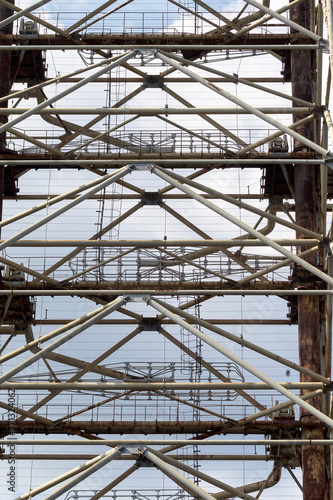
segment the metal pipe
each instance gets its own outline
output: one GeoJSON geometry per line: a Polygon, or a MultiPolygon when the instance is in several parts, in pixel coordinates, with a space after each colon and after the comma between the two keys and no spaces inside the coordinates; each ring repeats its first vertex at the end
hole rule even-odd
{"type": "MultiPolygon", "coordinates": [[[[192,159],[180,158],[175,160],[163,159],[163,163],[168,165],[179,164],[183,164],[200,165],[208,163],[214,165],[258,165],[258,167],[270,165],[278,165],[283,164],[287,165],[300,164],[304,164],[319,165],[323,164],[323,159],[310,158],[306,159],[279,158],[279,159],[266,157],[265,159],[261,158],[255,159],[251,158],[247,159],[230,159],[226,158],[214,159],[198,159],[194,158],[192,159]]],[[[47,160],[43,159],[38,159],[38,165],[43,166],[91,165],[92,159],[51,159],[47,160]]],[[[129,161],[129,159],[121,159],[112,160],[106,158],[104,159],[94,159],[93,161],[94,165],[106,167],[110,165],[126,165],[130,163],[132,165],[147,165],[147,160],[134,159],[136,161],[129,161]]],[[[12,158],[9,162],[13,165],[22,166],[36,166],[36,159],[32,160],[26,159],[25,160],[12,158]]],[[[8,165],[8,159],[4,160],[0,158],[0,165],[8,165]]],[[[333,160],[326,160],[326,164],[333,164],[333,160]]]]}
{"type": "MultiPolygon", "coordinates": [[[[256,239],[228,239],[204,240],[206,239],[196,240],[187,239],[179,240],[137,240],[139,239],[131,240],[76,240],[77,239],[70,240],[29,240],[19,240],[11,244],[12,247],[72,247],[74,246],[83,248],[88,247],[124,247],[153,248],[162,246],[171,247],[182,247],[186,246],[203,247],[238,247],[242,246],[247,247],[256,247],[267,246],[267,242],[260,238],[256,239]]],[[[274,246],[279,248],[279,252],[286,256],[287,249],[283,253],[280,246],[313,246],[318,244],[318,239],[306,239],[302,240],[289,238],[289,239],[268,239],[272,243],[268,246],[274,246]]],[[[287,256],[294,260],[295,255],[288,252],[287,256]]],[[[0,249],[4,243],[10,240],[0,240],[0,249]]],[[[252,227],[246,226],[252,231],[252,227]]],[[[256,233],[260,234],[257,230],[256,233]]]]}
{"type": "Polygon", "coordinates": [[[246,0],[247,3],[257,8],[261,11],[277,19],[288,26],[301,33],[307,36],[317,42],[323,42],[323,38],[316,34],[295,22],[279,14],[275,11],[266,7],[259,3],[254,0],[246,0]]]}
{"type": "Polygon", "coordinates": [[[95,316],[99,312],[103,310],[106,306],[103,306],[98,309],[87,314],[77,319],[70,321],[63,326],[36,339],[28,343],[1,357],[0,358],[0,364],[2,364],[10,359],[11,359],[28,350],[30,350],[36,346],[47,341],[64,332],[80,324],[84,323],[89,319],[95,316]]]}
{"type": "MultiPolygon", "coordinates": [[[[72,77],[91,70],[116,60],[122,56],[118,54],[108,59],[104,59],[98,62],[88,66],[84,66],[84,67],[63,75],[58,75],[55,77],[39,83],[22,90],[18,90],[12,91],[6,96],[0,98],[0,103],[6,100],[21,97],[36,90],[39,90],[46,86],[50,85],[54,83],[59,83],[72,77]]],[[[20,48],[21,51],[21,45],[20,48]]]]}
{"type": "Polygon", "coordinates": [[[169,53],[165,53],[165,55],[178,62],[183,64],[185,66],[191,66],[228,79],[232,82],[237,84],[240,83],[255,89],[275,95],[284,99],[290,100],[301,105],[306,106],[313,107],[314,103],[307,101],[303,99],[296,98],[268,87],[265,87],[246,79],[238,77],[237,75],[231,75],[227,73],[217,70],[206,65],[203,65],[182,57],[169,53]]]}
{"type": "Polygon", "coordinates": [[[96,320],[101,319],[120,307],[125,304],[127,300],[123,297],[119,297],[110,304],[103,306],[102,310],[92,318],[88,320],[81,325],[76,327],[72,330],[59,339],[55,341],[48,346],[43,349],[7,372],[0,377],[0,384],[6,381],[13,376],[18,373],[25,368],[29,366],[41,358],[58,347],[62,345],[95,323],[96,320]]]}
{"type": "MultiPolygon", "coordinates": [[[[78,30],[75,30],[75,35],[84,30],[87,30],[87,28],[98,22],[99,22],[110,15],[119,10],[133,1],[134,0],[126,0],[125,2],[119,5],[113,9],[103,14],[97,18],[92,20],[90,23],[84,24],[86,25],[78,30]]],[[[68,32],[69,30],[70,29],[65,30],[68,32]]]]}
{"type": "MultiPolygon", "coordinates": [[[[244,439],[233,440],[203,439],[190,439],[186,440],[178,439],[158,439],[154,440],[144,439],[121,439],[111,440],[107,439],[103,440],[55,439],[15,439],[15,441],[9,439],[0,439],[0,446],[10,446],[14,441],[16,446],[29,446],[33,445],[44,446],[112,446],[143,445],[147,446],[162,445],[169,445],[178,447],[189,446],[239,446],[244,447],[244,439]]],[[[246,446],[263,446],[267,447],[276,446],[303,446],[316,445],[333,446],[333,439],[266,439],[260,440],[246,439],[246,446]]]]}
{"type": "MultiPolygon", "coordinates": [[[[270,266],[260,271],[256,272],[251,275],[244,278],[238,281],[237,282],[237,286],[241,286],[257,278],[266,274],[274,271],[292,263],[291,259],[288,258],[283,261],[276,264],[270,266]]],[[[303,258],[312,254],[318,251],[318,247],[314,247],[298,254],[299,257],[303,258]]]]}
{"type": "MultiPolygon", "coordinates": [[[[88,268],[81,272],[75,274],[70,277],[65,279],[66,280],[62,280],[61,284],[62,286],[66,283],[75,279],[80,276],[84,275],[98,268],[106,265],[115,260],[117,260],[130,253],[134,251],[136,249],[134,248],[129,248],[131,249],[121,252],[113,257],[110,258],[95,265],[88,268]]],[[[0,256],[0,260],[1,262],[1,258],[0,256]]]]}
{"type": "MultiPolygon", "coordinates": [[[[333,140],[333,125],[331,116],[329,110],[325,110],[324,113],[324,117],[331,137],[331,140],[333,140]]],[[[332,56],[333,58],[333,55],[332,56]]]]}
{"type": "Polygon", "coordinates": [[[6,258],[0,256],[0,262],[7,265],[12,267],[25,273],[39,279],[40,281],[44,281],[52,285],[57,286],[59,285],[59,282],[56,280],[43,274],[33,270],[21,264],[19,264],[13,261],[6,258]]]}
{"type": "Polygon", "coordinates": [[[135,116],[131,118],[122,122],[103,132],[85,142],[70,150],[70,154],[72,154],[76,152],[81,149],[85,148],[94,142],[99,140],[104,137],[119,129],[120,128],[124,127],[138,118],[138,116],[135,116]]]}
{"type": "MultiPolygon", "coordinates": [[[[275,459],[273,469],[265,480],[258,481],[254,483],[246,484],[238,488],[247,493],[250,492],[255,492],[259,490],[259,492],[256,497],[258,499],[261,494],[263,490],[274,486],[280,481],[281,477],[282,464],[279,459],[275,459]]],[[[225,492],[219,492],[214,494],[215,500],[225,500],[232,497],[225,492]]]]}
{"type": "MultiPolygon", "coordinates": [[[[329,151],[316,144],[312,141],[304,137],[300,134],[292,130],[276,120],[271,118],[261,111],[253,107],[240,99],[221,89],[200,76],[174,61],[160,52],[156,52],[155,55],[162,60],[174,67],[218,94],[263,120],[298,140],[325,157],[328,155],[329,151]]],[[[310,114],[313,111],[309,111],[310,114]]],[[[299,114],[297,110],[297,114],[299,114]]]]}
{"type": "MultiPolygon", "coordinates": [[[[41,203],[24,211],[0,221],[0,228],[12,223],[47,207],[49,207],[63,200],[96,186],[100,185],[103,180],[112,177],[102,176],[104,177],[99,177],[91,181],[73,189],[52,198],[48,197],[47,201],[41,203]]],[[[121,173],[123,170],[121,168],[116,171],[121,173]]]]}
{"type": "MultiPolygon", "coordinates": [[[[266,409],[251,415],[245,418],[246,419],[239,420],[239,424],[243,422],[245,424],[249,422],[251,422],[260,418],[263,416],[271,415],[271,414],[279,411],[282,409],[288,408],[294,405],[295,404],[291,401],[282,403],[279,404],[274,406],[274,407],[266,409]]],[[[306,400],[310,399],[314,397],[319,396],[323,394],[323,390],[319,389],[319,390],[308,393],[301,396],[300,395],[301,399],[306,400]]]]}
{"type": "MultiPolygon", "coordinates": [[[[152,382],[130,381],[108,382],[21,382],[9,381],[3,382],[1,377],[0,384],[2,390],[12,389],[26,391],[38,389],[43,390],[54,391],[59,389],[64,390],[86,390],[97,391],[128,390],[135,391],[174,390],[219,390],[217,391],[243,389],[256,391],[259,390],[270,390],[272,386],[267,382],[263,383],[237,382],[202,382],[198,383],[192,382],[152,382]]],[[[284,388],[296,390],[300,389],[323,390],[324,385],[320,382],[292,382],[284,383],[282,382],[278,385],[284,388]]]]}
{"type": "MultiPolygon", "coordinates": [[[[25,112],[20,116],[0,126],[0,133],[4,131],[32,115],[40,112],[47,106],[55,102],[71,93],[85,85],[95,78],[116,67],[120,65],[125,62],[133,56],[132,50],[122,56],[112,63],[108,64],[98,71],[92,75],[87,76],[87,77],[65,90],[54,96],[50,98],[33,108],[25,112]]],[[[53,114],[59,114],[58,111],[53,109],[53,114]]],[[[10,110],[13,111],[13,108],[10,110]]]]}
{"type": "Polygon", "coordinates": [[[193,289],[180,289],[176,287],[172,288],[168,284],[168,288],[164,290],[148,289],[143,288],[138,290],[118,289],[88,289],[80,290],[76,289],[60,290],[51,290],[29,289],[21,290],[17,289],[13,290],[0,290],[0,296],[56,296],[116,296],[123,295],[129,298],[136,297],[140,298],[152,296],[165,296],[192,295],[199,296],[203,295],[212,296],[296,296],[302,295],[333,296],[333,290],[322,290],[314,289],[300,290],[278,289],[248,290],[238,290],[220,289],[205,289],[201,288],[193,289]]]}
{"type": "Polygon", "coordinates": [[[96,463],[90,466],[89,468],[78,475],[59,488],[54,492],[43,499],[44,500],[54,500],[60,497],[64,493],[72,488],[95,472],[103,467],[115,458],[125,451],[125,448],[117,446],[117,448],[110,451],[106,453],[104,457],[102,458],[96,463]]]}
{"type": "MultiPolygon", "coordinates": [[[[209,194],[213,195],[238,207],[238,208],[247,210],[269,220],[273,221],[294,230],[300,230],[306,235],[316,239],[320,240],[322,239],[322,235],[313,231],[304,228],[299,226],[295,223],[290,222],[281,218],[270,212],[259,209],[243,201],[241,201],[220,192],[214,189],[210,188],[187,177],[182,176],[174,172],[168,172],[167,176],[168,175],[173,178],[180,181],[183,184],[187,184],[193,187],[201,190],[209,194]]],[[[157,165],[156,168],[161,169],[157,165]]]]}
{"type": "Polygon", "coordinates": [[[85,16],[65,30],[65,32],[69,34],[70,33],[76,28],[88,21],[93,17],[98,14],[106,8],[107,8],[114,3],[115,3],[116,0],[107,0],[106,2],[97,8],[90,12],[85,16]]]}
{"type": "MultiPolygon", "coordinates": [[[[44,101],[34,108],[0,108],[0,116],[5,115],[21,115],[9,122],[6,130],[27,117],[33,115],[103,115],[129,115],[154,116],[159,114],[167,116],[170,115],[195,115],[205,113],[205,114],[232,115],[242,115],[255,114],[277,128],[282,130],[290,135],[297,134],[287,127],[272,119],[267,118],[265,114],[293,114],[297,111],[298,114],[310,114],[316,111],[316,107],[273,107],[257,108],[251,107],[252,109],[214,107],[210,108],[206,107],[184,108],[163,107],[155,108],[133,108],[115,107],[96,108],[80,107],[76,108],[66,107],[60,107],[54,108],[50,107],[46,107],[52,99],[54,103],[55,97],[44,101]]],[[[60,99],[62,97],[59,93],[56,98],[60,99]]],[[[120,65],[119,60],[113,65],[120,65]]],[[[318,150],[319,154],[323,154],[322,150],[318,150]]],[[[0,132],[4,130],[2,125],[0,132]]],[[[70,93],[69,90],[62,92],[70,93]]],[[[86,83],[87,77],[82,85],[86,83]]],[[[322,107],[318,110],[322,111],[322,107]]]]}
{"type": "MultiPolygon", "coordinates": [[[[181,342],[171,335],[163,328],[159,328],[159,332],[180,349],[189,356],[196,361],[197,359],[197,354],[190,349],[181,342]]],[[[218,379],[228,383],[230,379],[224,375],[201,357],[200,364],[209,372],[218,379]]],[[[252,396],[248,394],[242,390],[236,390],[237,393],[246,401],[250,403],[255,409],[263,410],[265,407],[252,396]]]]}
{"type": "Polygon", "coordinates": [[[273,389],[276,390],[293,401],[326,424],[328,427],[333,428],[333,420],[323,413],[307,403],[275,381],[261,372],[251,365],[204,334],[196,328],[189,324],[178,316],[175,315],[165,308],[160,306],[154,299],[148,299],[147,303],[163,314],[172,319],[178,324],[182,326],[216,350],[241,366],[246,370],[266,383],[273,389]]]}
{"type": "MultiPolygon", "coordinates": [[[[99,455],[94,457],[86,462],[76,467],[44,484],[31,490],[27,493],[21,495],[13,500],[28,500],[32,497],[48,489],[53,487],[61,482],[74,476],[88,469],[102,459],[114,453],[114,450],[111,450],[99,455]]],[[[64,457],[62,454],[62,460],[64,457]]],[[[117,458],[116,456],[112,458],[117,458]]]]}
{"type": "MultiPolygon", "coordinates": [[[[246,45],[242,44],[236,45],[215,44],[190,44],[191,50],[203,51],[204,50],[216,51],[229,50],[252,50],[265,51],[270,50],[274,51],[283,50],[317,50],[325,47],[320,46],[316,44],[300,44],[296,47],[295,45],[275,44],[250,44],[246,45]]],[[[144,49],[169,50],[171,51],[176,50],[188,49],[189,45],[183,44],[89,44],[89,50],[98,50],[102,49],[106,51],[115,50],[140,50],[144,49]]],[[[69,44],[67,45],[54,45],[50,44],[30,45],[12,45],[8,46],[4,45],[0,45],[0,50],[15,50],[13,51],[22,50],[73,50],[78,51],[78,45],[69,44]]]]}
{"type": "MultiPolygon", "coordinates": [[[[272,15],[267,15],[249,25],[244,27],[235,34],[235,37],[239,38],[239,37],[248,32],[272,19],[272,15]]],[[[289,10],[294,7],[300,3],[301,3],[305,0],[295,0],[287,4],[283,7],[276,10],[275,12],[279,14],[281,14],[286,11],[289,10]]]]}
{"type": "MultiPolygon", "coordinates": [[[[133,214],[143,206],[141,201],[135,205],[125,212],[101,229],[90,238],[90,240],[100,239],[109,231],[125,220],[133,214]]],[[[45,270],[44,274],[49,275],[55,271],[64,264],[77,255],[81,252],[81,248],[76,248],[63,257],[58,261],[52,265],[46,270],[45,270]]]]}
{"type": "MultiPolygon", "coordinates": [[[[64,36],[67,34],[64,31],[57,27],[51,24],[37,16],[30,14],[32,13],[28,13],[27,12],[26,17],[32,20],[37,23],[42,25],[54,32],[64,36]]],[[[1,4],[9,8],[10,4],[10,3],[5,0],[1,0],[1,4]]],[[[14,5],[11,8],[17,12],[20,12],[21,10],[20,8],[14,5]]],[[[21,50],[20,46],[19,45],[19,50],[21,50]]],[[[67,38],[69,38],[69,35],[67,35],[67,38]]]]}
{"type": "MultiPolygon", "coordinates": [[[[108,485],[91,497],[90,500],[97,500],[104,497],[105,493],[106,493],[112,489],[134,472],[138,469],[138,464],[136,463],[133,465],[127,470],[121,474],[108,485]]],[[[121,457],[117,457],[117,459],[127,459],[127,456],[121,457]]],[[[130,457],[134,459],[138,457],[130,457]]]]}
{"type": "Polygon", "coordinates": [[[251,350],[267,357],[301,373],[306,374],[314,379],[326,384],[329,383],[329,379],[295,363],[287,359],[244,339],[211,324],[200,318],[197,318],[189,313],[171,305],[162,302],[158,299],[155,300],[161,307],[165,307],[172,312],[181,316],[209,330],[217,334],[251,350]]]}
{"type": "MultiPolygon", "coordinates": [[[[267,455],[243,455],[231,454],[233,455],[207,454],[204,455],[200,454],[200,461],[218,461],[223,460],[230,461],[228,460],[247,461],[268,461],[273,459],[267,455]]],[[[18,460],[64,460],[64,454],[50,454],[52,453],[45,454],[33,453],[31,454],[16,454],[15,459],[18,460]]],[[[95,457],[97,455],[87,454],[70,454],[66,453],[66,460],[87,460],[95,457]]],[[[178,454],[176,455],[167,455],[178,460],[185,460],[187,461],[196,459],[194,454],[178,454]]],[[[114,460],[124,461],[135,460],[139,457],[136,453],[129,455],[121,455],[114,460]]],[[[11,456],[5,453],[1,455],[1,460],[8,460],[11,456]]],[[[133,471],[138,468],[135,464],[133,471]]]]}
{"type": "MultiPolygon", "coordinates": [[[[250,145],[241,149],[236,152],[236,156],[241,156],[248,152],[253,150],[270,141],[282,135],[283,133],[282,131],[278,131],[265,137],[266,138],[261,139],[250,145]]],[[[308,116],[289,125],[289,129],[294,129],[305,124],[306,124],[315,119],[316,115],[312,114],[308,116]]]]}
{"type": "Polygon", "coordinates": [[[49,0],[40,0],[34,4],[28,7],[27,7],[19,12],[7,18],[0,22],[0,28],[2,28],[7,25],[13,22],[17,19],[38,8],[51,1],[49,0]]]}
{"type": "Polygon", "coordinates": [[[182,191],[190,195],[195,199],[204,205],[247,232],[262,241],[267,243],[267,245],[289,258],[327,283],[333,284],[333,279],[306,261],[279,245],[260,233],[227,212],[195,192],[187,188],[182,184],[163,172],[162,173],[158,167],[153,167],[149,169],[160,177],[169,182],[182,191]]]}
{"type": "Polygon", "coordinates": [[[13,136],[17,138],[22,139],[34,145],[38,148],[43,149],[48,152],[53,156],[56,158],[66,158],[65,154],[55,147],[50,146],[45,143],[41,141],[31,137],[26,134],[21,132],[16,129],[10,127],[7,131],[7,136],[13,136]]]}
{"type": "Polygon", "coordinates": [[[131,171],[131,166],[121,168],[113,174],[108,174],[100,179],[96,187],[96,185],[63,206],[50,213],[38,221],[29,226],[15,235],[4,241],[0,243],[0,250],[12,245],[15,242],[34,231],[36,229],[44,225],[58,216],[62,214],[78,204],[82,201],[86,199],[91,195],[96,193],[104,188],[108,186],[131,171]]]}
{"type": "Polygon", "coordinates": [[[195,497],[205,500],[215,500],[213,496],[207,493],[201,488],[188,479],[147,449],[141,448],[143,449],[139,449],[143,456],[156,465],[158,469],[159,469],[170,478],[178,485],[181,485],[182,488],[189,493],[195,495],[195,497]]]}
{"type": "Polygon", "coordinates": [[[175,467],[202,480],[219,488],[233,494],[233,496],[247,500],[255,500],[255,498],[247,494],[242,491],[212,477],[207,474],[203,473],[196,469],[180,462],[161,453],[154,449],[148,448],[148,451],[156,457],[165,463],[175,467]]]}

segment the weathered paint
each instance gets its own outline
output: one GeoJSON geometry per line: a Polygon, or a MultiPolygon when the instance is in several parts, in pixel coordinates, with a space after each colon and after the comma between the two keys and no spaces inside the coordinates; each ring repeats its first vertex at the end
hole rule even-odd
{"type": "MultiPolygon", "coordinates": [[[[321,353],[320,306],[318,297],[300,296],[298,300],[298,314],[299,354],[300,364],[316,372],[321,374],[321,353]]],[[[298,225],[316,231],[319,211],[316,172],[312,166],[304,164],[294,166],[295,205],[296,221],[298,225]]],[[[328,482],[326,474],[324,447],[316,446],[307,446],[302,449],[303,490],[303,500],[328,499],[328,482]]],[[[296,50],[291,52],[291,75],[293,96],[312,101],[312,83],[313,79],[312,66],[312,57],[309,51],[296,50]]],[[[315,439],[324,437],[324,430],[321,422],[301,409],[302,438],[315,439]]],[[[310,10],[312,6],[311,1],[306,1],[291,9],[290,18],[297,23],[309,29],[310,25],[310,10]]],[[[313,286],[315,279],[313,275],[296,270],[296,283],[313,286]]],[[[297,131],[307,138],[313,140],[313,126],[310,122],[299,127],[297,131]]],[[[322,410],[322,403],[321,398],[315,398],[308,401],[316,408],[322,410]]],[[[305,151],[309,150],[300,142],[295,140],[294,151],[305,151]]],[[[316,255],[312,255],[308,260],[316,266],[316,255]]],[[[301,381],[309,381],[308,376],[301,374],[301,381]]],[[[304,234],[298,233],[297,238],[304,238],[304,234]]],[[[299,120],[299,115],[295,114],[294,121],[299,120]]]]}

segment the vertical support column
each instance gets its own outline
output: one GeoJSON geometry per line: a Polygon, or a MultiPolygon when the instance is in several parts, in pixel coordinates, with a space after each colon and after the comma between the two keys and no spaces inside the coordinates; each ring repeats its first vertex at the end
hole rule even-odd
{"type": "MultiPolygon", "coordinates": [[[[318,373],[322,372],[321,357],[320,305],[318,297],[308,296],[298,296],[298,305],[299,356],[301,365],[318,373]]],[[[314,166],[303,164],[294,166],[295,202],[296,220],[297,224],[313,231],[318,231],[319,209],[318,203],[319,197],[316,170],[314,166]]],[[[324,448],[319,446],[307,446],[302,448],[303,494],[304,500],[328,499],[329,491],[324,448]]],[[[292,50],[291,55],[291,67],[292,89],[293,96],[311,101],[313,101],[312,72],[312,63],[310,51],[300,50],[292,50]]],[[[302,439],[324,439],[324,429],[320,421],[301,408],[302,439]]],[[[310,17],[313,13],[313,4],[312,0],[307,0],[291,9],[290,13],[291,19],[301,25],[310,29],[310,17]]],[[[296,279],[299,285],[314,286],[315,277],[309,273],[296,269],[296,279]]],[[[308,139],[314,140],[313,124],[310,122],[296,129],[300,133],[308,139]]],[[[310,404],[322,411],[322,404],[320,398],[312,398],[310,404]]],[[[295,141],[294,151],[301,151],[309,149],[299,141],[295,141]]],[[[316,256],[308,258],[312,264],[317,265],[316,256]]],[[[301,374],[301,381],[309,381],[309,376],[301,374]]],[[[294,115],[294,121],[299,120],[300,115],[294,115]]],[[[303,238],[304,234],[298,233],[297,238],[303,238]]]]}
{"type": "MultiPolygon", "coordinates": [[[[2,97],[9,94],[10,90],[11,56],[11,51],[0,51],[0,97],[2,97]]],[[[3,197],[4,189],[4,166],[0,166],[0,220],[2,220],[3,197]]],[[[0,5],[0,21],[1,21],[13,15],[13,11],[6,7],[0,5]]],[[[8,35],[12,34],[13,28],[13,23],[0,28],[0,35],[8,35]]],[[[6,150],[6,132],[0,134],[0,154],[6,150]]],[[[0,124],[7,123],[7,117],[3,114],[0,118],[0,124]]],[[[8,107],[8,101],[2,102],[2,107],[8,107]]],[[[14,0],[9,0],[10,3],[14,4],[14,0]]],[[[2,43],[6,45],[6,42],[2,43]]]]}

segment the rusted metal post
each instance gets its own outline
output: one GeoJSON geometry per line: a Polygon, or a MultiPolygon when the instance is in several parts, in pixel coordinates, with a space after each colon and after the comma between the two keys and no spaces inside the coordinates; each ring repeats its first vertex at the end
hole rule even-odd
{"type": "MultiPolygon", "coordinates": [[[[318,373],[322,373],[321,358],[321,345],[320,312],[319,298],[314,296],[300,296],[298,302],[299,356],[301,365],[318,373]]],[[[315,170],[312,166],[304,164],[294,166],[295,203],[296,219],[297,224],[313,231],[318,230],[319,214],[317,180],[315,170]]],[[[329,499],[329,483],[326,471],[324,447],[316,446],[303,446],[302,451],[303,493],[304,500],[329,499]]],[[[313,67],[311,54],[303,50],[291,51],[291,67],[292,89],[293,96],[303,99],[313,100],[312,91],[313,67]]],[[[322,439],[324,435],[323,424],[317,419],[301,408],[302,439],[322,439]]],[[[290,14],[292,20],[304,27],[310,29],[310,17],[313,12],[313,3],[309,0],[302,3],[291,9],[290,14]]],[[[313,275],[298,268],[295,273],[296,285],[313,287],[315,279],[313,275]]],[[[313,124],[310,122],[296,129],[300,133],[308,139],[314,140],[313,124]]],[[[296,140],[294,146],[294,151],[309,150],[300,141],[296,140]]],[[[320,398],[314,398],[309,402],[318,409],[322,410],[322,403],[320,398]]],[[[316,256],[311,256],[307,259],[314,265],[317,265],[316,256]]],[[[308,375],[301,374],[300,381],[309,381],[308,375]]],[[[298,232],[297,237],[304,238],[304,234],[298,232]]],[[[295,114],[294,121],[299,120],[299,115],[295,114]]]]}
{"type": "MultiPolygon", "coordinates": [[[[11,72],[11,51],[0,51],[0,98],[9,94],[10,90],[11,72]]],[[[4,185],[4,167],[2,164],[0,167],[0,220],[2,220],[3,203],[4,185]]],[[[0,21],[1,21],[11,16],[13,12],[10,8],[0,5],[0,21]]],[[[0,35],[8,35],[12,34],[13,28],[13,24],[12,23],[0,28],[0,35]]],[[[6,132],[0,134],[0,154],[6,150],[6,132]]],[[[0,126],[8,121],[5,115],[0,115],[0,126]]],[[[8,101],[4,101],[1,106],[8,107],[8,101]]],[[[9,0],[11,4],[14,4],[14,0],[9,0]]]]}

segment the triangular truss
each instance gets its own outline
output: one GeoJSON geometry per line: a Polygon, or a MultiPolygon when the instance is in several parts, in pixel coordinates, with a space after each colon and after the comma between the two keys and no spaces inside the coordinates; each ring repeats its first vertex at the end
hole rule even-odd
{"type": "Polygon", "coordinates": [[[226,4],[213,0],[162,0],[155,5],[119,0],[71,6],[71,12],[59,12],[55,1],[43,0],[22,8],[0,0],[0,119],[1,253],[0,322],[1,454],[6,500],[87,498],[117,498],[119,484],[132,491],[131,498],[148,485],[164,491],[178,484],[187,499],[261,498],[279,482],[284,495],[309,500],[330,499],[331,429],[332,248],[329,199],[333,196],[330,99],[332,48],[332,4],[295,0],[288,4],[251,1],[226,4]],[[45,481],[37,474],[25,485],[16,471],[28,470],[25,460],[57,460],[63,456],[60,475],[49,466],[45,481]],[[245,465],[257,459],[262,472],[254,481],[245,465]],[[237,464],[230,473],[220,465],[218,475],[211,464],[237,464]],[[89,488],[97,476],[98,488],[89,488]],[[243,446],[242,457],[233,451],[243,446]],[[67,465],[78,456],[77,465],[67,465]]]}

